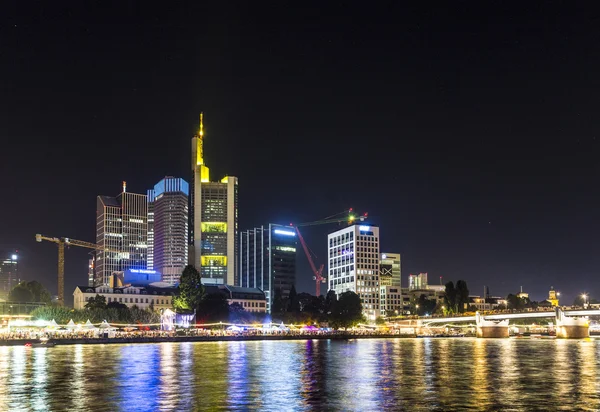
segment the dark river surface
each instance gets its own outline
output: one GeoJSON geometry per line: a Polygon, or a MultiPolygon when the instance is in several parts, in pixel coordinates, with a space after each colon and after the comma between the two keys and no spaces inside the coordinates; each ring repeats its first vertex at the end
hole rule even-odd
{"type": "Polygon", "coordinates": [[[279,411],[310,410],[371,411],[387,410],[432,411],[480,410],[485,411],[509,411],[600,410],[600,340],[512,339],[495,340],[463,338],[408,339],[404,338],[339,341],[270,341],[57,346],[50,348],[0,347],[0,411],[122,411],[251,410],[279,411]]]}

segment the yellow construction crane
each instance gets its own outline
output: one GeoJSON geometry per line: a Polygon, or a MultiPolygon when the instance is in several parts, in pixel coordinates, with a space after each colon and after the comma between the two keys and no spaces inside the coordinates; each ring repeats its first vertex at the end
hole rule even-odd
{"type": "Polygon", "coordinates": [[[65,246],[77,246],[96,250],[99,249],[103,249],[95,244],[88,242],[67,238],[46,237],[36,233],[36,241],[38,242],[47,241],[56,243],[58,247],[58,302],[61,306],[64,305],[64,266],[65,260],[64,256],[65,246]]]}

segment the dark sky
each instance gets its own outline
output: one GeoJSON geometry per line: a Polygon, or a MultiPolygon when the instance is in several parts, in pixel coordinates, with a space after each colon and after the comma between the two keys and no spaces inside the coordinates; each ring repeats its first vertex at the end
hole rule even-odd
{"type": "MultiPolygon", "coordinates": [[[[269,222],[285,223],[316,220],[351,207],[365,212],[381,227],[382,250],[403,254],[403,282],[410,272],[426,271],[432,280],[467,280],[472,293],[480,294],[486,284],[496,296],[518,291],[521,284],[537,300],[544,299],[551,284],[570,302],[583,290],[600,299],[599,185],[600,15],[585,2],[446,2],[407,6],[402,2],[160,2],[140,2],[138,7],[112,6],[105,1],[36,3],[17,1],[4,3],[0,19],[0,118],[2,189],[0,208],[0,246],[20,248],[25,278],[40,280],[56,291],[56,247],[34,242],[35,233],[95,241],[95,196],[119,194],[122,179],[128,181],[128,190],[143,193],[166,174],[190,178],[190,140],[197,127],[198,112],[205,112],[206,158],[215,179],[227,173],[240,177],[240,229],[269,222]]],[[[76,284],[86,283],[87,250],[74,248],[67,252],[67,300],[76,284]]],[[[305,230],[307,240],[320,258],[325,256],[327,226],[305,230]]],[[[304,257],[300,254],[299,290],[315,290],[304,257]]]]}

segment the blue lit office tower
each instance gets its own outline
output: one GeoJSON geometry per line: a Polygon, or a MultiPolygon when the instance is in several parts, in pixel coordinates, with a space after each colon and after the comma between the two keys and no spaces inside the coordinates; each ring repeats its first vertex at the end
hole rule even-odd
{"type": "Polygon", "coordinates": [[[216,182],[210,180],[209,168],[205,164],[203,154],[203,141],[204,137],[203,118],[201,114],[199,132],[192,138],[192,179],[190,195],[190,261],[200,272],[203,284],[237,284],[237,264],[238,204],[238,178],[231,176],[225,176],[220,181],[216,182]]]}
{"type": "Polygon", "coordinates": [[[147,195],[130,193],[126,191],[126,185],[123,181],[123,192],[116,197],[104,196],[97,196],[96,229],[96,242],[98,247],[95,263],[95,285],[108,285],[113,274],[122,275],[126,269],[147,269],[148,208],[147,195]]]}
{"type": "Polygon", "coordinates": [[[173,284],[178,283],[181,274],[188,262],[188,217],[188,207],[189,184],[182,178],[166,177],[155,185],[153,189],[148,190],[148,220],[149,224],[148,237],[149,244],[148,251],[148,269],[156,269],[162,276],[162,281],[173,284]],[[149,266],[152,258],[152,267],[149,266]]]}
{"type": "Polygon", "coordinates": [[[271,224],[250,230],[240,232],[239,245],[239,286],[261,289],[265,293],[267,302],[267,311],[270,312],[275,290],[280,289],[283,297],[287,298],[296,280],[296,252],[297,242],[295,230],[288,226],[271,224]]]}
{"type": "Polygon", "coordinates": [[[18,253],[15,251],[9,251],[7,252],[3,252],[0,258],[0,300],[7,300],[10,290],[20,282],[20,277],[18,271],[18,253]]]}

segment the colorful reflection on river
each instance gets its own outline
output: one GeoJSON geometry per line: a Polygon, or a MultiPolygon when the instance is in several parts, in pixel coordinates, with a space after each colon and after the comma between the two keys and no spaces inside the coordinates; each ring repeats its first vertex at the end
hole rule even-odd
{"type": "Polygon", "coordinates": [[[351,411],[396,410],[424,411],[437,410],[600,410],[599,388],[600,340],[507,339],[443,339],[373,339],[342,341],[271,341],[68,346],[49,348],[0,347],[0,410],[75,411],[268,410],[338,410],[351,411]]]}

